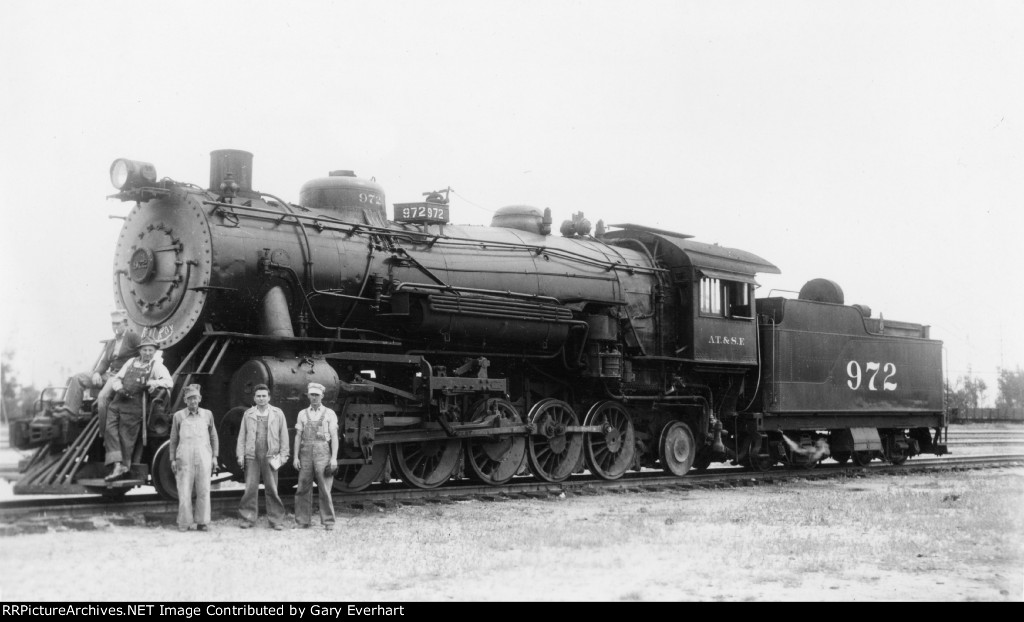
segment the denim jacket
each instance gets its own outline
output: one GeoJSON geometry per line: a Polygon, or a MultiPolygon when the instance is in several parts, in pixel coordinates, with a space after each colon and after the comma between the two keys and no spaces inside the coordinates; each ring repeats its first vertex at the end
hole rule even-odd
{"type": "MultiPolygon", "coordinates": [[[[268,457],[279,454],[285,462],[290,456],[288,431],[286,419],[282,410],[272,405],[269,407],[268,432],[268,457]]],[[[236,455],[247,459],[256,457],[255,448],[257,429],[257,418],[258,408],[254,406],[244,412],[236,444],[236,455]]]]}

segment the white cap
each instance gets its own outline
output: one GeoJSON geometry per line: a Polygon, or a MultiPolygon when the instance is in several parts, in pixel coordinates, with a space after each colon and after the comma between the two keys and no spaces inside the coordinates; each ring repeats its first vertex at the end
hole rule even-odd
{"type": "Polygon", "coordinates": [[[325,387],[319,383],[312,382],[308,384],[307,391],[309,393],[316,393],[322,396],[325,392],[325,387]]]}

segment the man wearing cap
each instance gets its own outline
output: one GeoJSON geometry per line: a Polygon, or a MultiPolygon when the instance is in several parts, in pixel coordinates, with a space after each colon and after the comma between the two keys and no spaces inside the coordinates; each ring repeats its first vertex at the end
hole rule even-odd
{"type": "Polygon", "coordinates": [[[65,401],[65,406],[76,414],[80,408],[82,400],[82,389],[100,390],[96,396],[97,412],[100,419],[100,430],[104,429],[107,407],[114,392],[113,379],[126,362],[136,353],[140,340],[137,334],[129,330],[128,317],[124,310],[115,310],[111,315],[111,324],[115,339],[105,342],[103,353],[92,371],[76,374],[75,381],[70,385],[65,401]]]}
{"type": "Polygon", "coordinates": [[[165,366],[154,358],[158,343],[150,338],[144,338],[138,347],[139,355],[126,362],[114,378],[112,384],[115,395],[108,407],[104,438],[105,452],[105,464],[113,467],[111,473],[104,479],[111,480],[119,478],[129,472],[142,424],[144,395],[153,393],[162,388],[170,389],[173,385],[171,377],[165,366]]]}
{"type": "Polygon", "coordinates": [[[240,502],[239,511],[243,521],[240,527],[249,528],[255,525],[258,515],[258,490],[261,478],[265,487],[266,509],[270,525],[276,530],[284,530],[285,509],[278,491],[278,467],[282,464],[287,464],[289,457],[289,443],[287,423],[282,410],[269,404],[270,394],[267,384],[259,384],[254,387],[254,406],[244,412],[236,444],[236,453],[239,466],[245,470],[245,491],[240,502]]]}
{"type": "Polygon", "coordinates": [[[198,531],[206,531],[211,519],[210,496],[210,479],[218,462],[219,439],[216,431],[212,411],[199,408],[201,397],[200,385],[192,384],[185,387],[184,398],[187,407],[174,413],[172,424],[169,450],[172,457],[171,467],[176,476],[179,505],[177,523],[179,531],[187,531],[195,524],[198,531]],[[194,508],[192,500],[193,492],[196,498],[194,508]]]}
{"type": "Polygon", "coordinates": [[[297,418],[293,465],[300,473],[295,495],[295,515],[297,528],[309,528],[311,523],[311,495],[313,480],[317,483],[321,522],[327,530],[332,530],[335,522],[332,494],[333,474],[337,470],[338,440],[338,421],[336,413],[321,404],[326,389],[321,383],[308,383],[307,392],[309,407],[300,411],[297,418]]]}

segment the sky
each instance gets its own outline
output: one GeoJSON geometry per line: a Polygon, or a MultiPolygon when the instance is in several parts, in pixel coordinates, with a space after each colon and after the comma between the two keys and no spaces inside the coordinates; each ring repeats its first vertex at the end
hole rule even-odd
{"type": "Polygon", "coordinates": [[[575,1],[161,2],[6,0],[0,8],[0,211],[0,337],[21,382],[44,386],[90,368],[110,330],[114,244],[129,204],[110,199],[109,163],[121,157],[152,162],[160,176],[207,186],[210,150],[229,148],[253,152],[253,187],[295,202],[303,182],[347,168],[384,186],[388,204],[421,200],[422,192],[451,186],[453,223],[486,225],[497,208],[515,203],[551,208],[556,225],[580,210],[593,222],[646,224],[754,253],[779,266],[781,275],[761,275],[759,295],[797,290],[812,277],[840,283],[848,303],[866,304],[886,318],[930,325],[932,338],[944,341],[945,372],[951,381],[970,372],[987,383],[989,403],[996,397],[997,369],[1024,367],[1022,204],[1024,197],[1024,2],[575,1]]]}

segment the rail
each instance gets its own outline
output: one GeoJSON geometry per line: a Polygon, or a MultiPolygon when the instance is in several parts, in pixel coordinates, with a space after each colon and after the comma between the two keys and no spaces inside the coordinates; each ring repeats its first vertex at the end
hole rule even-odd
{"type": "MultiPolygon", "coordinates": [[[[1024,465],[1024,453],[917,459],[900,466],[883,463],[874,463],[864,467],[831,463],[818,465],[815,469],[788,469],[777,467],[761,473],[737,467],[718,467],[680,477],[653,470],[629,473],[617,480],[600,480],[588,475],[575,475],[560,483],[548,483],[529,477],[518,477],[503,486],[484,485],[468,480],[459,480],[439,488],[426,490],[408,487],[395,481],[384,484],[378,483],[359,493],[333,494],[335,508],[363,509],[409,504],[454,502],[460,500],[490,500],[502,498],[539,497],[607,492],[646,492],[744,486],[812,479],[1003,467],[1024,465]]],[[[178,504],[160,499],[150,494],[137,494],[118,502],[99,500],[95,496],[28,499],[0,502],[0,535],[20,521],[30,521],[37,516],[68,517],[144,514],[143,519],[172,523],[178,504]]],[[[243,489],[218,490],[211,493],[212,509],[217,518],[234,518],[243,489]]]]}

